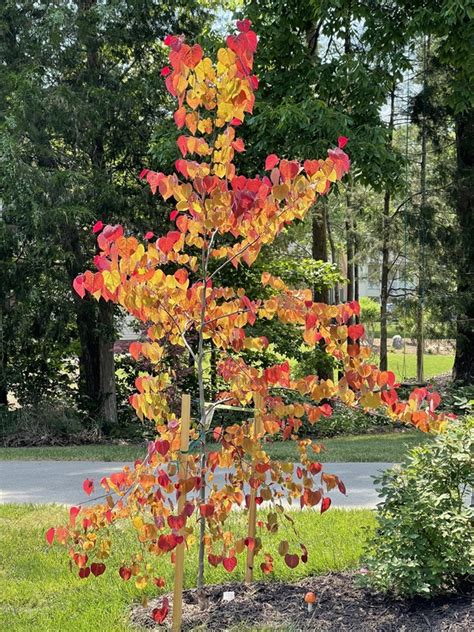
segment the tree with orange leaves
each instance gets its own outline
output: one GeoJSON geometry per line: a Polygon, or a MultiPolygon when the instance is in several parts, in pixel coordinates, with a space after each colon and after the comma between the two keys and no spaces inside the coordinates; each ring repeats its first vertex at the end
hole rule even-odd
{"type": "MultiPolygon", "coordinates": [[[[300,163],[270,154],[265,161],[265,174],[250,178],[236,174],[234,155],[246,149],[236,130],[252,112],[258,81],[251,71],[258,40],[248,20],[237,22],[237,31],[218,52],[214,63],[198,45],[189,46],[179,36],[167,36],[170,66],[163,69],[167,88],[179,103],[173,117],[178,128],[186,131],[177,140],[181,156],[172,175],[145,170],[141,174],[153,192],[174,203],[171,219],[177,227],[157,239],[149,232],[144,241],[125,235],[122,227],[97,225],[99,254],[95,257],[96,272],[87,271],[74,280],[75,291],[117,303],[146,326],[146,341],[131,343],[130,352],[135,359],[145,358],[154,370],[136,379],[137,392],[129,399],[139,417],[155,421],[157,436],[144,459],[101,481],[107,501],[90,508],[72,507],[68,526],[50,529],[46,537],[66,545],[81,577],[103,573],[110,553],[109,525],[124,518],[131,521],[142,550],[118,569],[124,580],[134,576],[138,588],[150,581],[149,567],[144,563],[144,553],[160,558],[195,537],[194,517],[199,524],[199,564],[197,586],[203,587],[205,554],[210,565],[222,564],[229,572],[235,568],[238,554],[250,548],[255,556],[263,552],[262,573],[272,572],[273,558],[263,551],[260,537],[240,537],[224,528],[234,506],[248,506],[250,495],[275,506],[264,525],[273,534],[286,510],[285,499],[325,512],[332,502],[328,493],[336,487],[345,494],[344,482],[324,471],[316,459],[320,447],[308,439],[298,440],[297,433],[305,416],[312,425],[332,411],[329,401],[338,398],[348,405],[369,409],[384,408],[389,416],[425,430],[440,428],[446,420],[435,412],[439,397],[425,389],[415,389],[408,402],[399,402],[393,373],[380,371],[367,361],[369,351],[358,343],[364,334],[363,326],[351,324],[360,307],[355,302],[333,306],[313,302],[310,290],[290,289],[281,279],[264,272],[261,279],[271,296],[261,300],[249,300],[243,288],[221,287],[216,282],[225,266],[253,265],[263,245],[269,245],[292,222],[303,218],[319,195],[323,195],[349,171],[350,162],[343,148],[348,140],[340,136],[337,148],[329,150],[327,158],[300,163]],[[300,326],[303,342],[312,347],[324,341],[324,350],[335,358],[341,376],[337,382],[314,375],[293,379],[287,362],[261,370],[248,364],[237,353],[243,349],[262,350],[269,344],[265,337],[249,337],[245,329],[259,319],[277,319],[300,326]],[[166,353],[165,341],[186,348],[195,363],[199,387],[199,415],[192,435],[199,452],[188,455],[186,480],[177,479],[176,461],[180,450],[181,420],[171,411],[166,394],[174,376],[162,368],[166,353]],[[220,450],[208,452],[205,447],[212,411],[222,402],[246,406],[257,401],[258,431],[251,421],[212,431],[220,450]],[[204,363],[211,344],[220,351],[219,373],[228,386],[214,403],[205,402],[204,363]],[[265,450],[265,440],[279,434],[298,443],[300,462],[294,474],[294,465],[271,460],[265,450]],[[222,487],[212,481],[216,468],[232,468],[222,487]],[[176,513],[175,500],[181,494],[191,494],[181,513],[176,513]],[[303,403],[288,403],[286,392],[297,393],[303,403]]],[[[284,541],[280,551],[290,568],[307,561],[308,551],[303,543],[300,551],[290,551],[284,541]]],[[[84,491],[92,495],[94,482],[85,480],[84,491]]]]}

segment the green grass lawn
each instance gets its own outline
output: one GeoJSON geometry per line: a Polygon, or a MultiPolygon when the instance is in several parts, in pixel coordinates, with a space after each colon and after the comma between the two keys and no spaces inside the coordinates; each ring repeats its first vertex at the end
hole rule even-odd
{"type": "MultiPolygon", "coordinates": [[[[377,461],[398,462],[408,449],[431,439],[429,436],[417,431],[410,431],[368,435],[344,436],[319,440],[325,447],[325,451],[321,453],[321,462],[372,462],[377,461]]],[[[0,460],[73,460],[96,461],[133,461],[144,456],[145,448],[136,444],[116,445],[105,445],[57,446],[22,448],[0,448],[0,460]]],[[[269,443],[265,446],[271,456],[281,460],[295,461],[298,457],[298,453],[294,443],[291,441],[269,443]]],[[[209,449],[215,449],[218,447],[210,443],[209,449]]]]}
{"type": "MultiPolygon", "coordinates": [[[[403,352],[398,352],[390,351],[388,354],[388,368],[395,373],[398,379],[402,380],[406,378],[412,378],[416,377],[416,354],[403,354],[403,352]]],[[[454,361],[454,355],[444,355],[424,354],[424,373],[425,379],[444,373],[451,372],[454,361]]]]}
{"type": "MultiPolygon", "coordinates": [[[[132,580],[124,582],[117,573],[122,559],[127,559],[131,547],[133,534],[127,529],[114,529],[112,534],[114,554],[106,572],[97,578],[83,580],[69,570],[66,549],[58,546],[48,547],[43,534],[49,527],[66,520],[65,509],[56,506],[0,505],[0,595],[0,629],[12,631],[66,632],[70,631],[85,632],[96,630],[103,632],[121,632],[132,629],[127,625],[127,608],[144,593],[135,588],[132,580]]],[[[349,569],[357,567],[365,541],[375,528],[375,516],[368,510],[330,510],[324,514],[308,511],[292,513],[298,536],[285,526],[278,535],[271,536],[262,532],[264,548],[274,556],[275,570],[272,576],[265,579],[295,580],[304,576],[349,569]],[[292,549],[297,550],[302,541],[308,546],[309,562],[290,571],[277,552],[278,542],[287,538],[292,549]]],[[[231,580],[242,580],[244,573],[244,557],[240,556],[238,567],[231,575],[221,567],[216,569],[209,567],[206,571],[207,583],[219,583],[231,580]]],[[[165,557],[154,563],[153,575],[165,577],[166,582],[164,592],[172,589],[172,567],[165,557]]],[[[194,587],[196,572],[196,546],[186,553],[185,587],[194,587]]],[[[245,514],[235,513],[232,530],[245,533],[245,514]]],[[[154,586],[143,591],[150,598],[158,593],[154,586]]],[[[262,578],[258,569],[256,579],[262,578]]]]}

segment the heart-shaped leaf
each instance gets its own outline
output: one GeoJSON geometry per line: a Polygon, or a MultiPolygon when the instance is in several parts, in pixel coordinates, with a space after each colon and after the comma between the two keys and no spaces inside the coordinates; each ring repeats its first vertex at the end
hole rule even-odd
{"type": "Polygon", "coordinates": [[[228,572],[232,572],[235,568],[237,564],[237,560],[235,556],[231,556],[231,557],[224,558],[222,561],[224,567],[228,572]]]}
{"type": "Polygon", "coordinates": [[[125,567],[121,567],[119,570],[119,574],[122,579],[126,581],[127,581],[131,578],[132,572],[130,568],[125,567]]]}
{"type": "Polygon", "coordinates": [[[296,554],[291,554],[287,553],[284,558],[285,562],[289,568],[293,569],[297,567],[299,563],[299,556],[296,554]]]}
{"type": "Polygon", "coordinates": [[[106,569],[106,568],[105,564],[101,563],[95,563],[95,562],[91,564],[91,571],[93,575],[97,577],[104,573],[106,569]]]}
{"type": "Polygon", "coordinates": [[[55,530],[52,526],[46,533],[45,536],[47,541],[49,545],[52,545],[55,535],[55,530]]]}
{"type": "Polygon", "coordinates": [[[161,624],[165,621],[168,615],[169,611],[169,603],[168,599],[164,596],[161,608],[154,608],[151,614],[152,618],[156,623],[161,624]]]}

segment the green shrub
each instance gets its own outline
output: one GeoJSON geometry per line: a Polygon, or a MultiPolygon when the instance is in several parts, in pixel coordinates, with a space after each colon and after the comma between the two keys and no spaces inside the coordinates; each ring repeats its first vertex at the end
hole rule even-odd
{"type": "Polygon", "coordinates": [[[437,436],[434,441],[412,450],[402,467],[388,470],[377,480],[378,491],[385,498],[378,511],[378,527],[365,560],[368,572],[362,581],[376,589],[393,592],[406,596],[422,595],[427,596],[455,589],[460,582],[472,575],[473,546],[474,542],[472,527],[473,511],[467,504],[466,489],[474,485],[472,445],[474,437],[474,418],[452,423],[448,431],[437,436]]]}
{"type": "Polygon", "coordinates": [[[46,401],[40,406],[27,406],[10,412],[6,407],[0,407],[0,444],[5,447],[79,444],[99,441],[101,437],[100,429],[96,422],[82,413],[72,408],[67,404],[46,401]]]}

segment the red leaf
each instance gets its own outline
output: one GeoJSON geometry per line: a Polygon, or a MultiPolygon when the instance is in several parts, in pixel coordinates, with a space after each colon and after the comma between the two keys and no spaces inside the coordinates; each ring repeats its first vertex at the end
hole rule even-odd
{"type": "Polygon", "coordinates": [[[255,546],[256,543],[254,538],[248,537],[244,539],[244,543],[249,549],[250,550],[254,550],[255,546]]]}
{"type": "Polygon", "coordinates": [[[184,126],[185,122],[186,114],[186,109],[182,106],[175,111],[173,116],[176,126],[180,129],[184,126]]]}
{"type": "Polygon", "coordinates": [[[78,573],[80,578],[82,579],[86,578],[90,575],[91,571],[90,567],[86,567],[84,568],[80,568],[79,573],[78,573]]]}
{"type": "Polygon", "coordinates": [[[165,457],[168,452],[169,452],[170,446],[170,442],[167,440],[157,440],[155,443],[155,447],[158,453],[165,457]]]}
{"type": "Polygon", "coordinates": [[[318,171],[319,167],[319,161],[317,160],[305,160],[303,165],[306,172],[308,176],[312,176],[313,175],[318,171]]]}
{"type": "Polygon", "coordinates": [[[291,554],[287,553],[284,558],[285,562],[289,568],[293,569],[297,567],[299,563],[299,556],[296,554],[291,554]]]}
{"type": "Polygon", "coordinates": [[[167,473],[163,470],[159,470],[158,473],[157,477],[157,481],[160,486],[164,488],[167,488],[171,482],[169,477],[167,473]]]}
{"type": "Polygon", "coordinates": [[[308,559],[308,552],[306,547],[304,544],[300,543],[300,544],[302,551],[301,560],[303,563],[307,563],[308,559]]]}
{"type": "Polygon", "coordinates": [[[273,570],[273,565],[267,562],[262,562],[260,565],[260,567],[262,571],[264,574],[268,574],[272,572],[273,570]]]}
{"type": "Polygon", "coordinates": [[[338,147],[341,149],[343,149],[346,145],[348,141],[348,138],[344,136],[339,136],[338,139],[338,147]]]}
{"type": "Polygon", "coordinates": [[[93,481],[89,479],[85,479],[82,486],[85,493],[90,496],[91,494],[94,490],[94,485],[93,481]]]}
{"type": "Polygon", "coordinates": [[[153,238],[154,237],[154,233],[152,231],[148,231],[145,235],[145,239],[149,240],[153,238]]]}
{"type": "Polygon", "coordinates": [[[318,474],[322,469],[322,464],[318,462],[311,462],[309,466],[309,471],[314,475],[318,474]]]}
{"type": "Polygon", "coordinates": [[[251,25],[251,21],[249,19],[246,19],[242,20],[237,20],[236,24],[237,28],[240,32],[248,32],[250,29],[251,25]]]}
{"type": "Polygon", "coordinates": [[[217,567],[223,560],[222,556],[218,556],[213,554],[209,554],[208,556],[208,560],[211,565],[215,567],[217,567]]]}
{"type": "Polygon", "coordinates": [[[278,156],[275,154],[271,154],[266,158],[265,163],[265,170],[271,170],[278,164],[280,160],[278,156]]]}
{"type": "Polygon", "coordinates": [[[177,516],[171,515],[167,517],[167,521],[169,526],[172,530],[179,531],[185,524],[185,517],[186,516],[182,515],[177,516]]]}
{"type": "Polygon", "coordinates": [[[128,581],[130,578],[132,574],[132,572],[130,568],[125,567],[121,567],[119,570],[119,574],[124,581],[128,581]]]}
{"type": "Polygon", "coordinates": [[[318,407],[319,411],[326,417],[330,417],[332,414],[333,410],[329,404],[325,403],[318,407]]]}
{"type": "Polygon", "coordinates": [[[331,499],[328,497],[324,497],[321,503],[321,513],[323,513],[328,510],[331,504],[331,499]]]}
{"type": "Polygon", "coordinates": [[[140,178],[146,177],[147,183],[148,183],[153,194],[155,194],[158,187],[160,183],[163,179],[165,177],[163,173],[156,172],[146,169],[141,172],[140,178]]]}
{"type": "Polygon", "coordinates": [[[183,284],[188,280],[188,271],[183,268],[179,268],[174,274],[175,279],[182,285],[183,284]]]}
{"type": "Polygon", "coordinates": [[[177,141],[177,145],[184,159],[188,151],[188,141],[186,136],[183,135],[179,137],[177,141]]]}
{"type": "Polygon", "coordinates": [[[153,609],[152,614],[152,619],[159,624],[163,623],[167,617],[169,612],[169,603],[168,599],[164,596],[163,601],[161,608],[157,608],[153,609]]]}
{"type": "Polygon", "coordinates": [[[106,569],[106,568],[105,564],[101,563],[95,563],[95,562],[91,564],[91,571],[93,575],[97,577],[104,573],[106,569]]]}
{"type": "Polygon", "coordinates": [[[69,512],[70,522],[71,526],[74,526],[76,518],[80,511],[80,507],[76,507],[75,506],[71,507],[69,512]]]}
{"type": "Polygon", "coordinates": [[[87,554],[81,553],[74,553],[73,556],[74,563],[80,568],[84,568],[87,564],[88,558],[87,554]]]}
{"type": "Polygon", "coordinates": [[[232,572],[235,568],[237,564],[237,560],[235,556],[230,556],[232,557],[224,558],[222,561],[224,567],[228,572],[232,572]]]}
{"type": "Polygon", "coordinates": [[[132,357],[137,361],[141,353],[142,346],[140,342],[135,341],[130,344],[129,348],[129,352],[132,357]]]}
{"type": "Polygon", "coordinates": [[[101,231],[104,225],[102,221],[100,221],[100,220],[96,222],[93,227],[92,232],[95,234],[101,231]]]}
{"type": "Polygon", "coordinates": [[[168,76],[171,72],[171,70],[169,66],[164,66],[166,67],[163,67],[160,73],[162,77],[163,76],[165,77],[168,76]]]}
{"type": "Polygon", "coordinates": [[[211,517],[214,513],[214,506],[211,502],[206,504],[201,504],[199,508],[201,516],[205,518],[211,517]]]}
{"type": "Polygon", "coordinates": [[[346,494],[346,490],[345,486],[343,482],[339,480],[338,483],[338,487],[339,491],[343,494],[346,494]]]}
{"type": "Polygon", "coordinates": [[[234,150],[240,153],[245,151],[245,147],[244,142],[241,138],[238,138],[236,141],[232,142],[232,146],[234,150]]]}
{"type": "Polygon", "coordinates": [[[291,179],[295,178],[299,171],[300,167],[299,163],[296,161],[292,161],[282,160],[280,163],[280,172],[284,179],[291,179]]]}
{"type": "Polygon", "coordinates": [[[45,536],[47,541],[49,545],[52,545],[55,535],[55,530],[52,526],[46,533],[45,536]]]}
{"type": "Polygon", "coordinates": [[[353,340],[357,340],[363,336],[365,331],[363,325],[358,324],[356,325],[350,325],[348,328],[348,336],[353,340]]]}
{"type": "Polygon", "coordinates": [[[82,298],[84,298],[85,294],[84,281],[84,276],[81,274],[74,279],[73,283],[73,287],[77,294],[82,298]]]}
{"type": "Polygon", "coordinates": [[[176,547],[179,542],[178,537],[174,534],[167,534],[165,535],[163,534],[159,536],[158,543],[159,548],[166,552],[170,552],[176,547]]]}
{"type": "Polygon", "coordinates": [[[165,585],[165,579],[162,577],[156,577],[152,579],[154,583],[158,588],[163,588],[165,585]]]}

